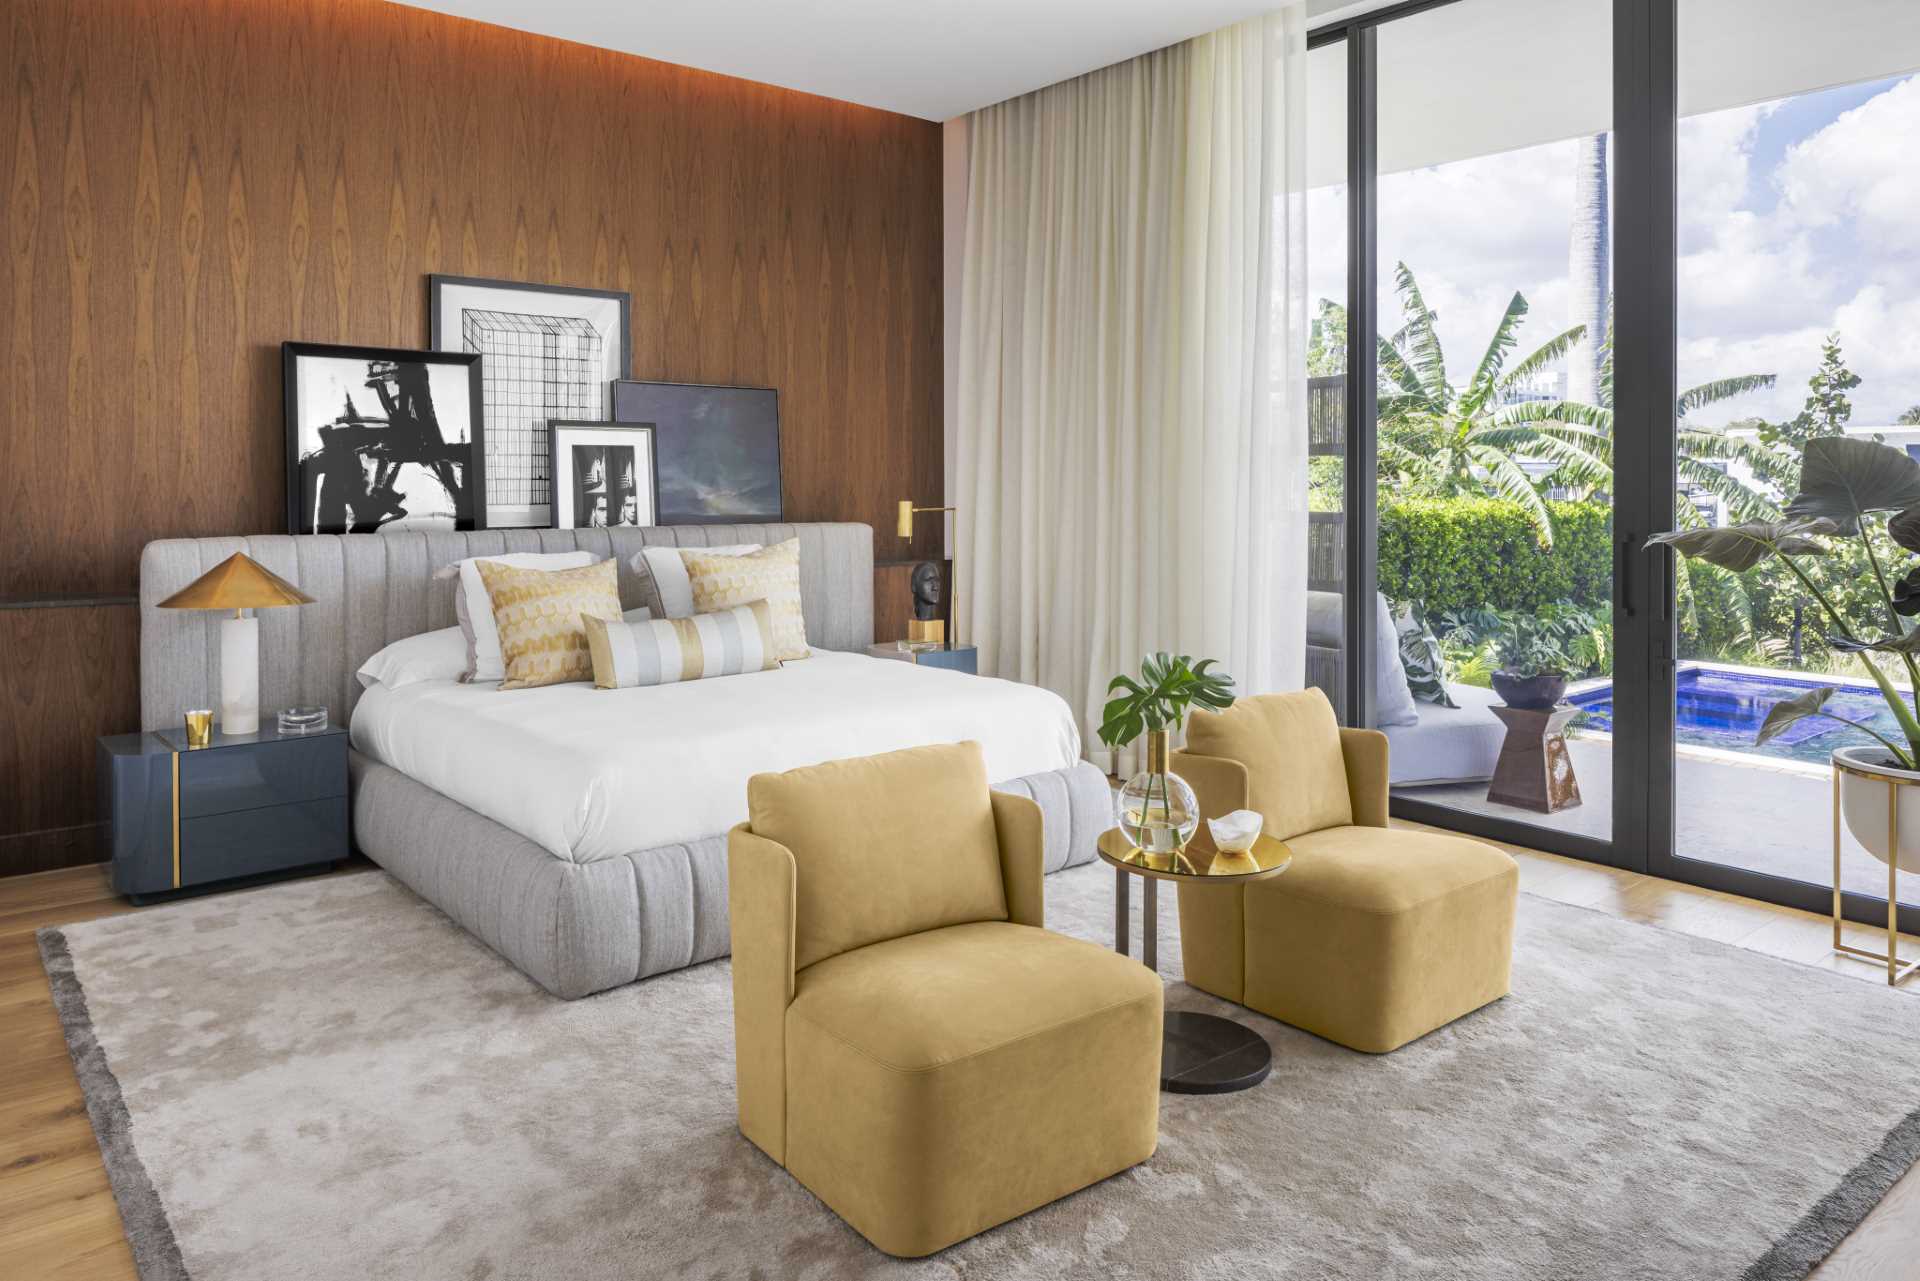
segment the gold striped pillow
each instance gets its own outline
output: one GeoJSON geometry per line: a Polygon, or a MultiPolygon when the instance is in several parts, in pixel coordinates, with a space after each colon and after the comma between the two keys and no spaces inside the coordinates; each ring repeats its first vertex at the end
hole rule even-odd
{"type": "Polygon", "coordinates": [[[610,559],[583,568],[555,571],[517,568],[483,560],[477,566],[491,601],[500,640],[504,673],[499,689],[517,689],[593,679],[593,665],[583,618],[619,619],[622,613],[618,595],[616,562],[610,559]]]}
{"type": "Polygon", "coordinates": [[[583,619],[592,657],[594,683],[600,690],[659,685],[777,668],[771,609],[764,600],[726,610],[683,618],[630,622],[590,617],[583,619]]]}
{"type": "Polygon", "coordinates": [[[794,538],[748,555],[710,555],[695,549],[680,549],[690,580],[695,615],[712,612],[762,600],[770,607],[776,653],[778,660],[805,659],[809,654],[799,586],[799,540],[794,538]]]}

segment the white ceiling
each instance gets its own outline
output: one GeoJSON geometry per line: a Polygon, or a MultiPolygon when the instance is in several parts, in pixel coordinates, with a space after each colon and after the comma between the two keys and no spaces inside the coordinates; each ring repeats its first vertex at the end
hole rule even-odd
{"type": "MultiPolygon", "coordinates": [[[[419,7],[940,121],[1097,69],[1279,7],[1283,0],[400,0],[419,7]]],[[[1309,12],[1336,7],[1320,0],[1309,12]]]]}

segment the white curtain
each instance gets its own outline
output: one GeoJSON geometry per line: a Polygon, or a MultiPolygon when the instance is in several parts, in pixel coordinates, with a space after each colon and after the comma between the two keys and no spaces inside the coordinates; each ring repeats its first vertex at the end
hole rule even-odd
{"type": "Polygon", "coordinates": [[[971,118],[959,366],[956,497],[967,529],[956,552],[958,633],[979,646],[982,671],[1052,688],[1076,710],[1091,757],[1106,764],[1095,733],[1109,680],[1158,649],[1220,659],[1245,694],[1300,687],[1303,675],[1306,577],[1305,23],[1298,5],[976,112],[971,118]]]}

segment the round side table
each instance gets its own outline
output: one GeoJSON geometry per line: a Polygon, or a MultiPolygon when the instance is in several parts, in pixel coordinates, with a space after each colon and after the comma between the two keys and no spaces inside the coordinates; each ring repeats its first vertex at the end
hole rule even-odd
{"type": "MultiPolygon", "coordinates": [[[[1213,886],[1235,885],[1280,875],[1291,864],[1292,852],[1283,842],[1262,834],[1250,851],[1235,855],[1193,848],[1176,854],[1150,853],[1133,845],[1119,828],[1112,828],[1099,837],[1097,853],[1116,870],[1116,951],[1130,956],[1130,877],[1139,877],[1143,883],[1143,963],[1157,972],[1157,886],[1160,881],[1213,886]]],[[[1266,1078],[1271,1068],[1271,1051],[1263,1037],[1234,1021],[1214,1015],[1171,1010],[1164,1020],[1161,1083],[1163,1090],[1180,1093],[1225,1093],[1250,1088],[1266,1078]]]]}

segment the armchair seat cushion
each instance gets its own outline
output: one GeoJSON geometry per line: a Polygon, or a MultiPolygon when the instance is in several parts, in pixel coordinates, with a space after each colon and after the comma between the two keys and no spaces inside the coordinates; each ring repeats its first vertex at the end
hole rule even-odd
{"type": "Polygon", "coordinates": [[[924,1255],[1125,1169],[1151,1155],[1156,1142],[1162,985],[1154,973],[1116,953],[1031,926],[979,921],[934,929],[843,952],[798,972],[787,1015],[787,1169],[879,1248],[902,1257],[924,1255]]]}
{"type": "MultiPolygon", "coordinates": [[[[1244,1005],[1354,1049],[1375,1053],[1388,1052],[1507,994],[1519,869],[1506,853],[1471,839],[1431,833],[1343,826],[1293,838],[1294,862],[1284,875],[1243,887],[1244,1005]]],[[[1200,897],[1207,890],[1182,888],[1182,929],[1232,929],[1226,904],[1207,909],[1200,897]]]]}

